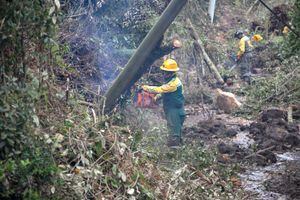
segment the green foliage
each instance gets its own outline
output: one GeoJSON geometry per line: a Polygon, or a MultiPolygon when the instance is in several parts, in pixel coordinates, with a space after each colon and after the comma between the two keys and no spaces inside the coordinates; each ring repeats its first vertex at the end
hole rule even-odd
{"type": "Polygon", "coordinates": [[[188,163],[192,164],[194,166],[199,170],[201,170],[210,166],[214,163],[216,155],[216,152],[214,152],[211,150],[205,150],[201,145],[198,144],[194,146],[188,146],[190,145],[184,146],[184,148],[180,150],[180,158],[181,162],[188,163]],[[195,147],[198,146],[199,145],[199,147],[195,147]]]}
{"type": "Polygon", "coordinates": [[[255,80],[254,84],[245,90],[248,98],[247,106],[248,106],[250,112],[256,112],[260,111],[263,107],[272,105],[293,104],[298,104],[300,97],[300,81],[299,83],[300,70],[299,65],[300,61],[300,57],[297,55],[289,58],[285,60],[280,68],[276,70],[276,71],[272,77],[263,77],[255,80]]]}
{"type": "Polygon", "coordinates": [[[39,105],[48,103],[48,93],[45,82],[48,76],[46,65],[53,61],[50,55],[45,53],[52,47],[54,42],[53,38],[56,28],[56,24],[60,6],[59,1],[50,1],[42,2],[38,0],[28,0],[20,1],[15,0],[11,1],[1,1],[0,14],[1,25],[0,32],[0,92],[1,96],[0,101],[0,135],[1,139],[0,144],[0,177],[1,181],[0,186],[0,198],[35,199],[43,199],[42,191],[44,186],[52,183],[56,176],[57,170],[56,165],[52,157],[51,152],[40,138],[42,139],[40,130],[42,125],[38,113],[40,108],[39,105]]]}
{"type": "Polygon", "coordinates": [[[50,184],[54,184],[54,177],[53,175],[57,173],[58,169],[55,164],[50,153],[46,148],[36,146],[32,147],[33,146],[23,149],[22,153],[17,157],[20,159],[9,158],[8,160],[0,162],[0,181],[1,179],[0,188],[0,197],[4,198],[16,196],[23,196],[24,199],[41,199],[40,191],[45,183],[50,184]]]}
{"type": "Polygon", "coordinates": [[[0,124],[1,139],[0,148],[0,158],[5,159],[21,153],[24,144],[26,144],[29,142],[28,133],[32,133],[31,126],[38,126],[39,124],[38,118],[35,113],[34,108],[35,103],[40,96],[38,92],[39,83],[36,78],[32,79],[25,87],[20,86],[16,78],[11,78],[13,79],[7,81],[5,85],[1,85],[0,90],[2,98],[0,100],[1,119],[0,124]]]}
{"type": "Polygon", "coordinates": [[[141,142],[142,138],[143,137],[141,132],[136,132],[133,136],[130,148],[131,148],[132,151],[136,151],[138,147],[138,144],[141,142]]]}
{"type": "MultiPolygon", "coordinates": [[[[56,18],[54,10],[50,15],[49,11],[51,5],[46,2],[42,3],[38,0],[28,0],[20,1],[15,0],[11,1],[1,1],[0,16],[1,21],[0,42],[0,50],[2,55],[1,72],[7,75],[21,75],[26,76],[26,53],[28,45],[33,42],[37,44],[47,42],[55,30],[54,22],[56,18]]],[[[51,7],[55,9],[55,7],[51,7]]]]}
{"type": "Polygon", "coordinates": [[[300,37],[299,39],[300,31],[300,0],[296,0],[294,7],[294,9],[292,15],[292,25],[296,33],[298,33],[298,36],[295,34],[291,32],[289,33],[288,38],[288,43],[287,47],[288,55],[295,55],[300,54],[300,37]]]}

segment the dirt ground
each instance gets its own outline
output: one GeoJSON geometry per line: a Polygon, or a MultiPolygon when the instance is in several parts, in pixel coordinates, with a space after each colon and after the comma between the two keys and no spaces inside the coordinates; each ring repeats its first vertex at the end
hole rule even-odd
{"type": "MultiPolygon", "coordinates": [[[[254,120],[248,120],[242,117],[237,117],[235,113],[227,114],[215,108],[212,102],[206,104],[188,99],[188,103],[185,108],[187,116],[184,124],[183,133],[184,146],[178,151],[183,151],[188,147],[193,151],[200,147],[210,151],[217,150],[216,160],[219,165],[228,168],[232,165],[238,165],[240,175],[234,183],[247,194],[243,199],[266,199],[271,200],[280,199],[298,199],[300,187],[299,180],[299,163],[300,157],[294,156],[294,154],[298,155],[300,151],[300,135],[298,122],[288,123],[287,116],[287,111],[280,108],[271,108],[264,111],[254,120]],[[291,153],[291,158],[285,155],[291,153]]],[[[180,156],[176,156],[167,149],[166,142],[168,136],[166,123],[162,109],[160,108],[153,110],[138,110],[140,122],[136,123],[137,110],[131,108],[132,117],[129,117],[129,123],[138,124],[139,128],[144,130],[141,145],[148,155],[153,157],[157,156],[157,163],[161,166],[167,167],[175,171],[181,169],[176,163],[185,164],[189,165],[191,163],[183,163],[180,156]]],[[[216,15],[222,16],[211,28],[207,33],[208,40],[220,45],[224,54],[229,54],[225,51],[237,49],[228,41],[233,41],[232,36],[237,29],[251,29],[251,17],[247,19],[239,16],[241,10],[232,10],[231,5],[224,5],[222,10],[216,15]]],[[[258,44],[255,52],[256,56],[253,62],[253,68],[252,72],[257,76],[269,76],[267,68],[276,68],[280,63],[279,58],[273,53],[272,44],[267,42],[262,45],[258,44]]],[[[208,44],[206,47],[209,54],[214,62],[218,63],[219,59],[219,52],[208,44]]],[[[197,86],[192,84],[186,89],[190,93],[194,93],[197,86]]],[[[227,90],[234,93],[235,87],[239,84],[235,84],[227,90]]],[[[281,29],[282,24],[275,27],[276,21],[274,21],[274,28],[281,29]]],[[[226,63],[219,63],[220,67],[224,67],[226,63]]]]}
{"type": "Polygon", "coordinates": [[[300,195],[300,185],[299,187],[300,179],[300,162],[299,160],[297,161],[289,161],[285,164],[284,169],[283,171],[272,175],[270,179],[265,182],[265,187],[266,185],[267,190],[274,192],[280,193],[288,196],[289,199],[299,199],[300,195]]]}
{"type": "MultiPolygon", "coordinates": [[[[293,169],[300,168],[298,158],[292,162],[280,159],[280,155],[289,152],[299,152],[300,148],[299,125],[295,123],[290,125],[287,121],[285,110],[274,108],[265,111],[254,121],[248,120],[241,117],[237,117],[232,114],[226,114],[219,110],[215,109],[213,105],[190,104],[185,107],[187,116],[185,122],[183,132],[184,146],[189,146],[193,148],[201,146],[206,149],[217,149],[217,162],[221,165],[228,165],[236,164],[241,167],[241,189],[245,190],[249,195],[251,199],[260,199],[259,193],[265,193],[274,192],[285,195],[286,199],[295,199],[300,189],[297,170],[290,174],[293,169]],[[251,181],[251,176],[246,175],[242,176],[244,172],[250,173],[258,171],[265,175],[261,177],[257,176],[258,181],[251,181]],[[249,184],[253,187],[263,187],[261,192],[249,189],[249,184]],[[281,185],[292,186],[277,190],[281,185]],[[287,169],[280,172],[277,171],[282,168],[287,169]]],[[[143,148],[148,149],[148,153],[168,152],[166,144],[167,136],[166,122],[161,108],[151,110],[141,110],[141,118],[140,126],[144,128],[145,132],[142,141],[143,148]],[[149,145],[149,149],[144,147],[149,145]]],[[[169,167],[175,163],[177,158],[172,156],[161,157],[159,162],[161,166],[169,167]]],[[[269,195],[265,195],[266,199],[272,199],[269,195]]]]}

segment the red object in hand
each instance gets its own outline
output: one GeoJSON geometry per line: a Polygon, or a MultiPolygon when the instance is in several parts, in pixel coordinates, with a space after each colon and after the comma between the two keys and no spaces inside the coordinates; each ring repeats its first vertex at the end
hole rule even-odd
{"type": "Polygon", "coordinates": [[[146,108],[155,108],[157,107],[157,103],[156,105],[154,98],[155,96],[156,95],[145,91],[142,91],[137,93],[137,98],[136,105],[137,107],[146,108]]]}

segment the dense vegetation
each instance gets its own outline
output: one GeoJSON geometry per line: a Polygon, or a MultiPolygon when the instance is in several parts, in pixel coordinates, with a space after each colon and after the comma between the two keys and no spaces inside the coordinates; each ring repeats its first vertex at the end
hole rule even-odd
{"type": "Polygon", "coordinates": [[[1,198],[13,198],[36,199],[42,191],[41,186],[53,183],[55,175],[57,174],[58,170],[49,147],[42,139],[43,135],[40,129],[44,122],[39,120],[38,113],[49,106],[49,97],[47,83],[49,67],[55,63],[55,59],[53,59],[51,49],[55,44],[54,40],[59,4],[43,3],[39,1],[1,1],[1,81],[1,104],[1,120],[0,124],[1,140],[0,150],[1,164],[0,171],[1,183],[1,198]]]}
{"type": "Polygon", "coordinates": [[[260,111],[264,107],[271,105],[269,104],[277,105],[281,105],[285,107],[289,105],[298,105],[300,97],[299,66],[300,58],[299,53],[300,47],[299,38],[300,28],[299,30],[300,5],[300,1],[298,0],[295,3],[293,11],[290,13],[291,17],[293,32],[289,31],[288,35],[282,36],[276,36],[272,41],[269,47],[269,51],[273,51],[273,54],[267,52],[264,56],[274,55],[274,59],[279,61],[280,64],[274,66],[271,62],[268,70],[273,74],[271,77],[263,78],[258,79],[256,83],[252,86],[248,92],[249,102],[250,106],[250,110],[255,111],[260,111]]]}

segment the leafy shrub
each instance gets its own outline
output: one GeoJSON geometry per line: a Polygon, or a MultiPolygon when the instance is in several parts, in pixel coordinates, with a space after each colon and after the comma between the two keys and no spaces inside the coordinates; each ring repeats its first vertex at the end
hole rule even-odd
{"type": "Polygon", "coordinates": [[[246,91],[248,98],[248,102],[247,104],[252,111],[260,111],[263,107],[271,105],[279,105],[298,104],[300,97],[300,81],[299,83],[300,70],[299,65],[300,61],[300,57],[297,55],[289,58],[285,60],[280,68],[276,70],[276,71],[272,77],[265,77],[258,79],[256,79],[254,84],[246,91]]]}
{"type": "Polygon", "coordinates": [[[19,198],[23,197],[25,199],[42,199],[41,191],[43,190],[43,186],[50,184],[54,184],[54,175],[59,171],[55,164],[50,153],[50,151],[42,147],[28,147],[17,157],[20,159],[10,158],[5,161],[0,162],[0,182],[0,198],[19,198]]]}
{"type": "Polygon", "coordinates": [[[296,55],[300,53],[300,37],[299,39],[300,33],[300,0],[296,0],[294,7],[294,9],[292,13],[292,24],[295,31],[298,35],[295,34],[290,32],[288,38],[288,45],[287,47],[288,55],[296,55]]]}
{"type": "Polygon", "coordinates": [[[21,199],[38,199],[42,198],[41,191],[44,186],[50,184],[57,171],[56,165],[52,158],[51,152],[39,138],[41,124],[38,116],[39,106],[42,103],[47,103],[44,76],[47,76],[46,66],[52,59],[50,55],[44,53],[50,49],[53,42],[52,38],[55,32],[58,13],[60,6],[59,1],[50,1],[28,0],[20,1],[14,0],[12,1],[1,1],[0,14],[1,23],[0,36],[0,67],[0,135],[1,139],[0,144],[0,177],[1,181],[0,186],[0,198],[21,199]]]}

